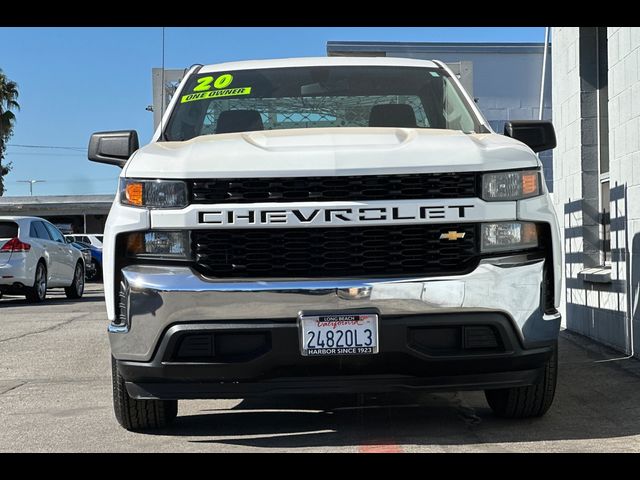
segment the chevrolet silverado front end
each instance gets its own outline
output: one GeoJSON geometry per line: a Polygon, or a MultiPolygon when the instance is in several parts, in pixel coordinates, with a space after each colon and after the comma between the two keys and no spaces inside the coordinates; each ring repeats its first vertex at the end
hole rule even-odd
{"type": "Polygon", "coordinates": [[[193,67],[184,78],[150,144],[138,150],[135,131],[94,133],[90,145],[90,160],[122,165],[119,191],[108,218],[104,239],[104,279],[112,355],[116,417],[125,428],[136,430],[167,425],[177,414],[177,399],[238,398],[255,395],[438,389],[484,390],[495,413],[509,417],[541,416],[551,405],[556,381],[560,286],[560,248],[557,222],[536,152],[556,145],[549,122],[508,122],[508,136],[494,133],[456,78],[443,63],[396,58],[313,58],[233,63],[193,67]]]}

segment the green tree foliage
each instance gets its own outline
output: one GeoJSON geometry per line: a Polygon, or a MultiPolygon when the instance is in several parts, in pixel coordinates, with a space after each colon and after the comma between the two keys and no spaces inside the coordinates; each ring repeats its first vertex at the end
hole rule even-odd
{"type": "Polygon", "coordinates": [[[6,148],[8,140],[12,136],[15,123],[15,114],[12,112],[20,109],[17,99],[19,95],[18,88],[16,83],[8,79],[0,68],[0,197],[4,192],[4,176],[11,170],[11,163],[3,163],[6,148]]]}

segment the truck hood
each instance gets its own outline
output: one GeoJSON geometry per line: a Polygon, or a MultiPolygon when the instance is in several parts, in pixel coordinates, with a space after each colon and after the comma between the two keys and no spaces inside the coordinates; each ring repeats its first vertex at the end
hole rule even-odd
{"type": "Polygon", "coordinates": [[[493,134],[466,134],[460,131],[432,129],[368,128],[328,128],[277,130],[200,136],[184,142],[154,142],[138,150],[126,165],[123,174],[128,177],[151,178],[274,177],[391,174],[466,171],[482,171],[537,167],[540,163],[534,153],[522,143],[501,135],[493,134]]]}

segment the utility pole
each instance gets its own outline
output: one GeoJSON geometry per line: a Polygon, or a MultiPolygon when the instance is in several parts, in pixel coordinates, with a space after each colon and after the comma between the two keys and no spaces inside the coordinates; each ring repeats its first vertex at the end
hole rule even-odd
{"type": "Polygon", "coordinates": [[[45,180],[36,180],[30,179],[32,180],[19,180],[16,182],[21,183],[29,183],[30,195],[31,196],[33,196],[33,185],[36,183],[43,183],[47,181],[45,180]]]}

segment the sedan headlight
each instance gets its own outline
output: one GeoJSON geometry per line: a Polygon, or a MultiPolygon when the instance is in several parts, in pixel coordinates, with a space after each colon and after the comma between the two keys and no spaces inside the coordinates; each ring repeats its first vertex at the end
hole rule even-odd
{"type": "Polygon", "coordinates": [[[538,171],[532,170],[527,171],[508,171],[489,173],[482,175],[482,199],[490,201],[501,201],[518,200],[540,195],[540,175],[538,171]]]}
{"type": "Polygon", "coordinates": [[[536,223],[526,222],[499,222],[495,223],[485,223],[481,224],[481,252],[495,252],[516,250],[534,248],[538,246],[538,229],[536,223]]]}
{"type": "Polygon", "coordinates": [[[120,200],[122,204],[140,207],[163,208],[183,208],[188,204],[186,183],[182,181],[164,180],[153,180],[121,179],[120,184],[120,200]]]}
{"type": "Polygon", "coordinates": [[[147,231],[145,232],[136,232],[128,234],[126,244],[127,255],[137,257],[161,258],[181,260],[190,258],[189,231],[147,231]]]}

